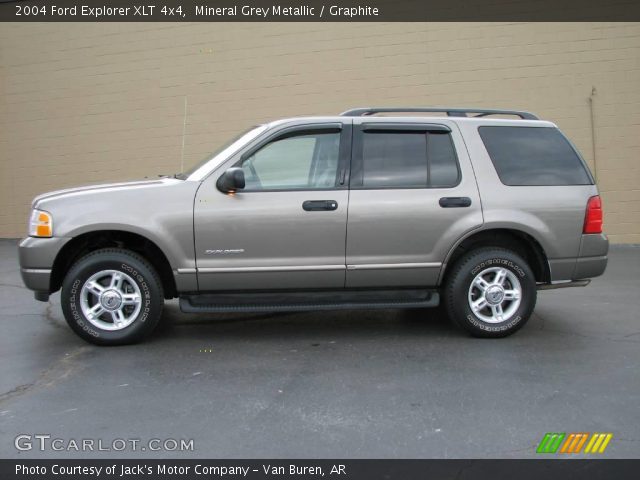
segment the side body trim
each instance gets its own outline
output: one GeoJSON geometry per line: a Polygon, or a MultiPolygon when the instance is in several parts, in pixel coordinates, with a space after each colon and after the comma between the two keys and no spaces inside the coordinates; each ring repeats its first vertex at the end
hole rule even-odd
{"type": "Polygon", "coordinates": [[[344,270],[346,265],[313,265],[311,266],[278,266],[256,267],[205,267],[197,269],[198,273],[235,273],[258,272],[276,272],[299,271],[329,271],[344,270]]]}
{"type": "MultiPolygon", "coordinates": [[[[403,263],[381,264],[338,265],[316,265],[294,266],[276,266],[254,267],[205,267],[196,269],[198,273],[236,273],[259,272],[275,272],[298,271],[324,271],[355,270],[403,269],[420,268],[439,268],[442,264],[439,262],[431,262],[427,263],[403,263]]],[[[176,270],[180,274],[195,273],[195,269],[184,268],[176,270]]]]}
{"type": "Polygon", "coordinates": [[[439,268],[442,264],[439,262],[428,262],[426,263],[401,263],[379,264],[367,264],[347,265],[347,270],[368,270],[391,269],[399,269],[422,268],[439,268]]]}

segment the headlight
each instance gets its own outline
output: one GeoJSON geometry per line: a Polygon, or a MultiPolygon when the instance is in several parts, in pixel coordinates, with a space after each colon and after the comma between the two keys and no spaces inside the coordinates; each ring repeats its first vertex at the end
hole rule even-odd
{"type": "Polygon", "coordinates": [[[51,237],[53,232],[53,223],[51,214],[47,212],[35,209],[33,209],[31,215],[29,225],[29,235],[33,237],[51,237]]]}

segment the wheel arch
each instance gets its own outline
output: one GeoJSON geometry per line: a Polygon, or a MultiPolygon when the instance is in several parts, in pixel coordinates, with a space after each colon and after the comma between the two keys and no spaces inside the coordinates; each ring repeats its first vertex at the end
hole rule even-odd
{"type": "Polygon", "coordinates": [[[472,231],[458,241],[450,250],[447,255],[439,276],[438,282],[439,286],[444,282],[451,268],[462,255],[476,248],[490,246],[506,248],[514,251],[525,259],[533,271],[537,283],[549,283],[551,276],[548,258],[543,247],[535,237],[528,233],[516,228],[487,228],[485,229],[472,231]]]}
{"type": "Polygon", "coordinates": [[[115,247],[128,249],[142,256],[153,266],[160,278],[164,291],[165,299],[177,297],[177,289],[171,265],[166,255],[157,244],[143,235],[129,231],[117,230],[96,230],[83,233],[74,237],[66,243],[57,255],[53,264],[50,281],[50,292],[54,292],[60,289],[65,276],[73,264],[83,256],[91,252],[102,248],[115,247]]]}

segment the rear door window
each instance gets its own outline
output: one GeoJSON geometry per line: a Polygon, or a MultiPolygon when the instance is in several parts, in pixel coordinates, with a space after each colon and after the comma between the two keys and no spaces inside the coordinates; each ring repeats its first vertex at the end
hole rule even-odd
{"type": "Polygon", "coordinates": [[[359,158],[352,186],[372,189],[383,188],[451,188],[459,183],[459,171],[456,154],[449,132],[386,130],[382,129],[370,129],[362,133],[362,154],[359,158]]]}
{"type": "Polygon", "coordinates": [[[585,185],[593,184],[592,180],[583,162],[567,139],[555,128],[533,127],[493,126],[478,127],[480,135],[500,179],[503,184],[511,186],[522,186],[585,185]]]}
{"type": "Polygon", "coordinates": [[[411,133],[378,132],[364,134],[363,151],[364,165],[363,186],[368,188],[387,187],[403,188],[412,187],[427,187],[428,177],[428,169],[426,152],[427,148],[426,135],[422,133],[411,133]]]}

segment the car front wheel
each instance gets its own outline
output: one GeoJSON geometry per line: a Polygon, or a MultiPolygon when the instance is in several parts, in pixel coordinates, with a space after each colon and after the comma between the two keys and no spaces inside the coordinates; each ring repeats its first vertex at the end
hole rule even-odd
{"type": "Polygon", "coordinates": [[[119,345],[137,342],[152,331],[158,323],[163,307],[163,292],[161,283],[153,267],[143,258],[135,253],[124,249],[108,248],[92,252],[84,256],[71,267],[63,282],[61,297],[62,309],[67,322],[76,333],[85,340],[98,345],[119,345]]]}

